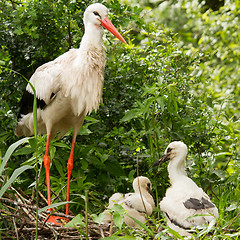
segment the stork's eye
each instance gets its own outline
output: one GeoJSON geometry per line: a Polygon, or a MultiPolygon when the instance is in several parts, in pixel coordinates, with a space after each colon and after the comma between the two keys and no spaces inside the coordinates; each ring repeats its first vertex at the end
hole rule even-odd
{"type": "Polygon", "coordinates": [[[96,11],[94,11],[93,14],[100,17],[100,20],[101,18],[100,14],[96,11]]]}

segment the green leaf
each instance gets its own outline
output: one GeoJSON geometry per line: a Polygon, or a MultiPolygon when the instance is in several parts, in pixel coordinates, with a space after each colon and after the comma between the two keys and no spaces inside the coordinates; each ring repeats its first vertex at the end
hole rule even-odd
{"type": "Polygon", "coordinates": [[[32,149],[35,151],[37,151],[37,139],[35,138],[30,138],[29,141],[30,144],[32,149]]]}
{"type": "Polygon", "coordinates": [[[94,222],[99,223],[97,224],[101,224],[103,221],[105,217],[105,212],[100,213],[99,215],[93,214],[91,216],[94,222]]]}
{"type": "Polygon", "coordinates": [[[198,235],[198,237],[205,235],[212,230],[215,224],[216,224],[216,220],[215,219],[211,221],[207,226],[207,227],[204,228],[198,235]]]}
{"type": "Polygon", "coordinates": [[[139,113],[139,109],[134,109],[127,111],[125,115],[120,121],[121,122],[129,121],[130,120],[137,117],[139,113]]]}
{"type": "Polygon", "coordinates": [[[80,227],[84,227],[85,225],[84,221],[83,223],[84,217],[80,214],[79,214],[75,216],[71,221],[64,225],[64,227],[74,227],[79,225],[80,227]]]}
{"type": "Polygon", "coordinates": [[[70,148],[69,145],[66,144],[62,142],[53,142],[52,145],[57,147],[69,149],[70,148]]]}
{"type": "Polygon", "coordinates": [[[170,228],[168,228],[168,232],[172,234],[172,235],[178,239],[184,240],[184,238],[177,232],[170,228]]]}
{"type": "Polygon", "coordinates": [[[68,203],[74,203],[71,201],[67,202],[69,201],[65,201],[63,202],[55,203],[48,206],[44,207],[40,209],[39,208],[39,213],[43,211],[45,211],[49,209],[50,208],[55,208],[59,206],[64,205],[68,203]]]}
{"type": "Polygon", "coordinates": [[[30,154],[34,152],[34,150],[28,146],[24,147],[21,148],[16,150],[12,155],[12,156],[25,155],[30,154]]]}
{"type": "Polygon", "coordinates": [[[3,160],[0,167],[0,177],[1,175],[3,170],[7,162],[15,149],[20,145],[27,142],[30,138],[26,137],[26,138],[21,139],[18,141],[12,144],[8,149],[4,157],[3,156],[3,160]]]}
{"type": "Polygon", "coordinates": [[[19,27],[17,28],[12,32],[18,35],[20,35],[24,33],[22,29],[20,28],[22,27],[19,27]]]}
{"type": "Polygon", "coordinates": [[[124,216],[120,214],[120,213],[115,211],[112,216],[113,216],[113,220],[115,225],[120,229],[121,229],[124,221],[124,216]]]}
{"type": "Polygon", "coordinates": [[[88,135],[92,133],[91,129],[90,131],[84,124],[84,127],[83,125],[78,133],[78,135],[88,135]]]}
{"type": "Polygon", "coordinates": [[[23,166],[19,168],[14,171],[10,178],[5,185],[1,188],[0,193],[0,199],[11,184],[12,184],[21,173],[29,169],[35,168],[32,166],[26,165],[24,166],[23,166]]]}
{"type": "Polygon", "coordinates": [[[155,99],[157,100],[156,101],[159,105],[163,113],[165,105],[164,104],[164,98],[163,97],[159,97],[155,99]]]}
{"type": "Polygon", "coordinates": [[[119,204],[114,204],[114,206],[112,208],[113,211],[117,211],[118,212],[122,215],[127,211],[119,204]]]}
{"type": "Polygon", "coordinates": [[[112,215],[113,217],[114,224],[120,229],[121,229],[124,221],[124,214],[126,211],[122,206],[118,204],[114,204],[113,208],[111,209],[114,211],[112,215]]]}
{"type": "Polygon", "coordinates": [[[238,204],[236,203],[230,203],[232,204],[225,209],[227,211],[232,211],[237,209],[238,208],[238,204]]]}
{"type": "Polygon", "coordinates": [[[110,237],[106,237],[101,239],[104,240],[106,239],[107,240],[136,240],[136,237],[126,236],[112,236],[110,237]]]}
{"type": "Polygon", "coordinates": [[[87,122],[88,121],[95,123],[99,122],[100,121],[96,119],[89,116],[87,116],[84,118],[87,122]]]}
{"type": "Polygon", "coordinates": [[[154,236],[154,233],[144,224],[138,220],[134,218],[127,214],[126,215],[132,219],[141,227],[146,231],[149,235],[154,236]]]}

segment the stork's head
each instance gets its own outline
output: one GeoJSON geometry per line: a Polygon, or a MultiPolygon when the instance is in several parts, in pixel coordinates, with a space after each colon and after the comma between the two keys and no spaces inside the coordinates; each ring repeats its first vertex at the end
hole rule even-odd
{"type": "Polygon", "coordinates": [[[84,17],[83,19],[85,27],[88,24],[92,24],[96,26],[101,26],[105,28],[109,31],[121,41],[126,44],[126,42],[124,39],[111,22],[108,18],[108,9],[103,5],[99,3],[96,3],[89,5],[86,9],[84,13],[84,17]]]}
{"type": "Polygon", "coordinates": [[[150,181],[147,177],[142,176],[138,176],[140,177],[135,178],[133,182],[133,188],[135,192],[139,192],[139,187],[140,185],[140,189],[143,191],[144,190],[150,193],[151,193],[152,189],[152,185],[150,181]]]}
{"type": "Polygon", "coordinates": [[[108,17],[108,9],[103,5],[99,3],[96,3],[89,5],[86,9],[84,13],[84,24],[90,23],[98,25],[101,25],[101,21],[107,17],[108,17]]]}
{"type": "Polygon", "coordinates": [[[171,142],[166,149],[163,156],[157,161],[153,164],[153,168],[154,167],[164,162],[173,160],[177,158],[177,159],[181,159],[185,160],[187,155],[188,150],[186,144],[180,141],[173,141],[175,142],[171,142]]]}

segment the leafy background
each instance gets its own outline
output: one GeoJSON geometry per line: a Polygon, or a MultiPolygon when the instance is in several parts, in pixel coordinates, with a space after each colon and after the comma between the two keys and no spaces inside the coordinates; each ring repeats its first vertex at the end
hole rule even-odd
{"type": "MultiPolygon", "coordinates": [[[[159,158],[169,143],[174,140],[181,140],[189,146],[187,174],[209,194],[213,202],[218,206],[220,215],[218,226],[213,234],[222,239],[228,227],[239,235],[239,225],[237,219],[239,215],[239,172],[240,80],[239,20],[240,6],[239,1],[188,1],[184,0],[176,1],[120,1],[114,0],[103,2],[110,10],[110,19],[127,41],[128,45],[123,45],[110,34],[105,31],[104,42],[107,48],[107,62],[103,95],[103,102],[98,111],[93,113],[87,118],[77,138],[72,176],[71,191],[71,199],[76,203],[70,205],[70,210],[77,215],[84,207],[84,192],[87,188],[91,193],[89,211],[96,214],[102,212],[107,204],[109,196],[115,192],[132,192],[131,184],[137,173],[137,157],[139,160],[139,174],[149,177],[153,184],[153,190],[158,203],[163,196],[169,183],[165,165],[155,170],[150,166],[159,158]]],[[[0,1],[0,74],[0,153],[3,158],[8,147],[19,139],[13,135],[21,97],[26,84],[24,77],[28,79],[37,67],[55,58],[70,49],[79,47],[84,30],[82,20],[84,9],[93,1],[69,1],[65,0],[53,1],[44,0],[28,1],[7,1],[0,1]]],[[[51,187],[64,201],[66,197],[66,163],[70,152],[71,130],[62,140],[52,140],[50,148],[51,168],[51,187]]],[[[41,166],[47,136],[38,136],[36,144],[28,143],[18,148],[11,157],[1,177],[2,183],[7,182],[13,171],[23,165],[41,166]]],[[[26,194],[31,194],[35,177],[35,170],[26,170],[13,183],[14,187],[23,189],[26,194]]],[[[45,173],[42,169],[39,181],[39,190],[46,196],[45,173]]],[[[157,207],[153,216],[163,224],[162,215],[157,207]]],[[[0,222],[2,229],[4,224],[0,222]]]]}

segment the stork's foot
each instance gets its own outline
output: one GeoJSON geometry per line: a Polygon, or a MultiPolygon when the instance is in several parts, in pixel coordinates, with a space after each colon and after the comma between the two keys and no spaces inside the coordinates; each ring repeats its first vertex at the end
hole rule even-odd
{"type": "Polygon", "coordinates": [[[69,222],[70,220],[64,217],[50,215],[50,216],[46,218],[48,218],[46,222],[49,223],[50,223],[61,226],[69,222]]]}

